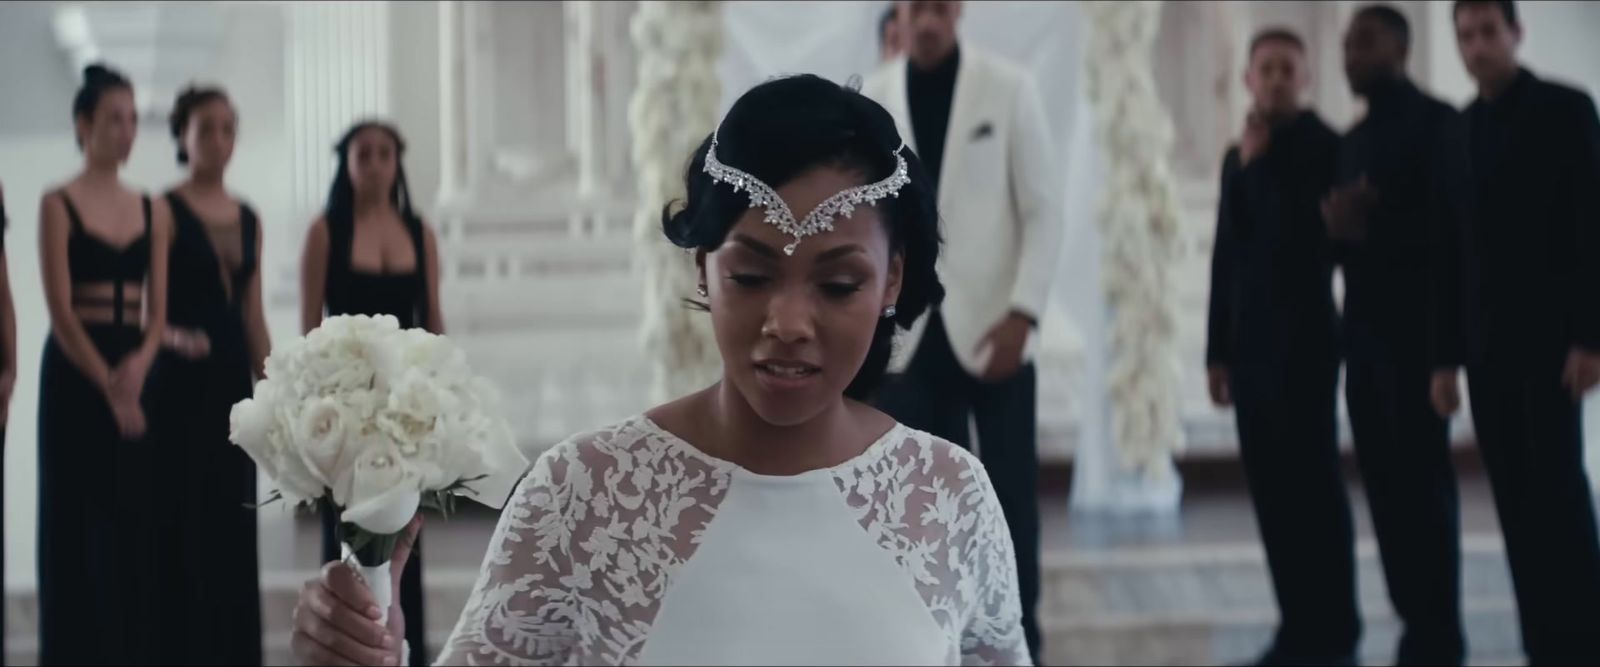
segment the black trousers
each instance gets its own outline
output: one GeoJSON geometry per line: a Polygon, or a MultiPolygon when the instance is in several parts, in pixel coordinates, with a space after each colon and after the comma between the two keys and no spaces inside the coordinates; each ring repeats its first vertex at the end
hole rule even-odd
{"type": "MultiPolygon", "coordinates": [[[[5,618],[3,600],[0,600],[0,667],[6,665],[5,618]]],[[[4,480],[4,468],[3,455],[5,440],[5,425],[0,423],[0,480],[4,480]]],[[[4,549],[0,547],[0,599],[4,594],[4,549]]],[[[0,540],[3,540],[4,532],[4,509],[3,494],[0,494],[0,540]]]]}
{"type": "MultiPolygon", "coordinates": [[[[430,664],[426,640],[422,573],[422,538],[420,534],[413,546],[413,550],[401,576],[400,606],[405,617],[405,640],[409,643],[411,667],[423,667],[430,664]]],[[[322,559],[324,563],[339,560],[341,556],[341,546],[336,537],[337,517],[327,512],[322,512],[322,559]]]]}
{"type": "Polygon", "coordinates": [[[1583,465],[1581,407],[1561,385],[1559,364],[1515,365],[1500,366],[1482,365],[1468,368],[1472,409],[1478,443],[1486,466],[1503,532],[1519,611],[1524,648],[1531,664],[1600,664],[1600,548],[1590,484],[1583,465]]]}
{"type": "Polygon", "coordinates": [[[1466,653],[1460,605],[1460,515],[1458,490],[1450,451],[1448,422],[1437,415],[1430,402],[1431,370],[1418,354],[1414,360],[1352,358],[1346,362],[1346,393],[1359,469],[1368,500],[1390,600],[1404,627],[1396,656],[1400,665],[1461,665],[1466,653]]]}
{"type": "Polygon", "coordinates": [[[1361,630],[1355,578],[1354,533],[1350,506],[1341,471],[1337,437],[1337,358],[1330,352],[1315,360],[1307,353],[1288,363],[1271,359],[1242,359],[1229,368],[1242,461],[1280,614],[1280,625],[1266,657],[1267,662],[1330,664],[1349,660],[1355,653],[1361,630]]]}
{"type": "Polygon", "coordinates": [[[1029,363],[1014,377],[998,383],[983,383],[969,375],[956,358],[938,312],[934,312],[906,373],[890,379],[879,395],[878,407],[902,423],[972,450],[969,417],[976,421],[978,446],[976,453],[990,477],[1008,525],[1016,554],[1024,630],[1035,664],[1039,663],[1041,638],[1036,612],[1040,589],[1036,369],[1029,363]]]}

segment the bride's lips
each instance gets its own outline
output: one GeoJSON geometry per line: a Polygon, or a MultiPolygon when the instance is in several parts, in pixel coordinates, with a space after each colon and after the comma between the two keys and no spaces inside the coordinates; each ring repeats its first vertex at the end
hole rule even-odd
{"type": "Polygon", "coordinates": [[[805,389],[818,382],[821,376],[821,368],[817,365],[795,360],[766,359],[754,362],[757,378],[761,385],[769,391],[784,392],[805,389]]]}

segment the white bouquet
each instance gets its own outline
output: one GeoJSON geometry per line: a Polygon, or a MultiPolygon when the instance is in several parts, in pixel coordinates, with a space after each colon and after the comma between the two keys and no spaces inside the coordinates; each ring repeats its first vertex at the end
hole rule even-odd
{"type": "Polygon", "coordinates": [[[319,328],[274,350],[266,362],[266,377],[255,386],[253,398],[243,400],[231,409],[231,437],[277,485],[271,500],[320,507],[339,516],[338,535],[347,557],[369,585],[386,617],[392,595],[388,562],[406,526],[422,507],[449,514],[458,495],[499,509],[528,465],[500,412],[497,393],[487,381],[472,374],[463,352],[446,338],[418,330],[402,330],[393,316],[339,316],[326,319],[319,328]]]}

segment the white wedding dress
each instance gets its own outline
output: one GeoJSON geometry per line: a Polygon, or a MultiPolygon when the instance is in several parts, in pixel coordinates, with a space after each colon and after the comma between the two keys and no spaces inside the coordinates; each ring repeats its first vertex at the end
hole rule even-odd
{"type": "Polygon", "coordinates": [[[735,664],[884,665],[1027,664],[1029,657],[1023,635],[1012,544],[991,485],[978,460],[947,441],[898,425],[858,457],[833,468],[782,477],[760,475],[707,455],[641,416],[600,431],[576,436],[541,456],[502,514],[476,585],[438,663],[443,664],[735,664]]]}

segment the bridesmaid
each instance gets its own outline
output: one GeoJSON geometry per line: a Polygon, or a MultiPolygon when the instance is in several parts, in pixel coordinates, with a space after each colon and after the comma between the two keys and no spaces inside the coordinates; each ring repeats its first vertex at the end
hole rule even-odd
{"type": "Polygon", "coordinates": [[[179,94],[170,115],[170,132],[178,144],[177,161],[188,167],[189,177],[165,195],[175,224],[168,266],[167,327],[160,364],[151,382],[153,439],[161,441],[169,467],[186,483],[172,506],[176,511],[173,565],[169,620],[195,639],[174,645],[171,661],[184,664],[261,665],[261,623],[256,513],[246,507],[256,501],[256,468],[244,452],[229,443],[231,405],[250,396],[270,348],[261,297],[260,265],[261,231],[255,211],[229,193],[223,179],[234,148],[237,114],[225,92],[219,88],[191,87],[179,94]]]}
{"type": "MultiPolygon", "coordinates": [[[[0,480],[4,480],[4,468],[3,463],[6,427],[16,376],[16,346],[15,315],[9,282],[5,251],[5,232],[8,226],[3,197],[3,190],[0,190],[0,480]]],[[[5,631],[4,605],[0,603],[0,666],[5,665],[5,631]]],[[[4,550],[0,547],[0,593],[4,590],[4,550]]],[[[3,540],[4,512],[3,498],[0,498],[0,540],[3,540]]]]}
{"type": "Polygon", "coordinates": [[[155,605],[161,591],[149,574],[160,565],[159,541],[151,526],[168,508],[158,506],[155,489],[188,482],[160,471],[143,439],[147,423],[141,401],[145,380],[158,350],[164,328],[167,255],[173,222],[165,203],[129,189],[117,176],[135,141],[137,116],[131,85],[123,76],[101,65],[88,66],[73,105],[77,141],[84,158],[84,169],[68,183],[43,195],[41,203],[41,266],[51,326],[43,354],[38,419],[38,582],[41,663],[45,665],[148,662],[161,635],[155,605]]]}
{"type": "MultiPolygon", "coordinates": [[[[302,259],[302,327],[306,332],[316,327],[325,315],[359,314],[396,316],[402,328],[423,328],[438,335],[445,332],[438,296],[438,265],[436,237],[412,208],[401,158],[406,147],[397,129],[387,123],[368,121],[353,126],[336,145],[338,166],[323,214],[312,223],[306,239],[302,259]]],[[[401,603],[404,610],[412,663],[426,665],[420,552],[415,550],[402,576],[401,603]]],[[[335,535],[336,518],[324,512],[322,563],[342,557],[335,535]]]]}

